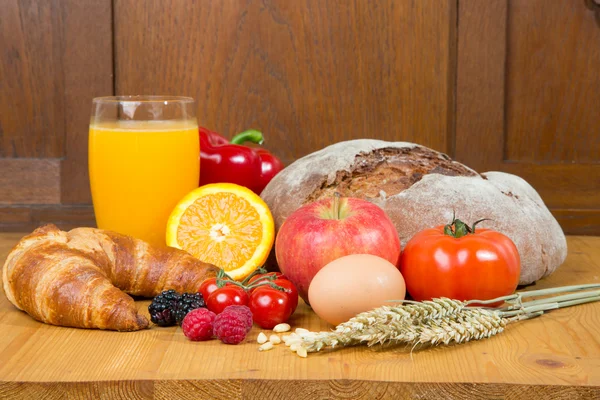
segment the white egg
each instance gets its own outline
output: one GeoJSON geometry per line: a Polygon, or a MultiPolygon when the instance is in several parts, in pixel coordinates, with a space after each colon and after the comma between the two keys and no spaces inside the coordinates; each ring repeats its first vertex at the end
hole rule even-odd
{"type": "Polygon", "coordinates": [[[308,294],[310,306],[319,317],[333,325],[337,325],[348,320],[361,312],[368,311],[383,305],[394,305],[389,300],[404,300],[406,293],[406,288],[404,279],[398,268],[388,261],[380,257],[368,254],[354,254],[339,258],[327,264],[315,275],[310,284],[308,294]]]}

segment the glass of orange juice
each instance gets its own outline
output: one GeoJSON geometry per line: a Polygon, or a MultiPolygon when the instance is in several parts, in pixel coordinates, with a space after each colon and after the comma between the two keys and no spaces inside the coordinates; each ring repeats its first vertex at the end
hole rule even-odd
{"type": "Polygon", "coordinates": [[[195,111],[195,102],[192,98],[169,96],[120,96],[94,98],[89,133],[89,171],[94,210],[98,227],[129,235],[146,241],[153,245],[165,245],[166,223],[171,212],[180,199],[199,185],[199,144],[198,127],[195,111]]]}

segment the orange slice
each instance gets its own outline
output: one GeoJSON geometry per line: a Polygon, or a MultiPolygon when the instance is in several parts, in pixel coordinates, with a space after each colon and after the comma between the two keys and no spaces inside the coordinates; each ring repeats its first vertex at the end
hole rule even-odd
{"type": "Polygon", "coordinates": [[[239,185],[227,183],[216,183],[202,186],[187,194],[177,205],[172,212],[167,223],[166,241],[168,246],[183,249],[202,261],[211,263],[221,268],[234,279],[241,280],[264,264],[272,248],[274,240],[274,223],[272,215],[268,207],[261,198],[249,189],[239,185]]]}

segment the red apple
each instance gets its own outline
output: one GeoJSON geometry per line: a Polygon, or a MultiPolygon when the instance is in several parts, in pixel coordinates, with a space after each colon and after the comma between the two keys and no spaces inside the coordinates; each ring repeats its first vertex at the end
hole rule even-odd
{"type": "Polygon", "coordinates": [[[295,284],[302,299],[308,303],[308,288],[315,274],[328,263],[340,257],[352,254],[370,254],[382,257],[398,267],[401,250],[400,240],[394,225],[388,216],[379,206],[358,198],[342,198],[336,196],[310,203],[296,210],[285,220],[276,236],[275,247],[277,262],[282,273],[295,284]]]}

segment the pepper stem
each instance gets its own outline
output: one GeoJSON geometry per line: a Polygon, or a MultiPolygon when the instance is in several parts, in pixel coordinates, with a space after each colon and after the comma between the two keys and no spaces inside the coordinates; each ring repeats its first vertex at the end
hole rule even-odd
{"type": "Polygon", "coordinates": [[[242,144],[248,141],[257,144],[262,145],[264,141],[263,134],[257,130],[251,129],[242,132],[236,135],[231,139],[230,144],[242,144]]]}

